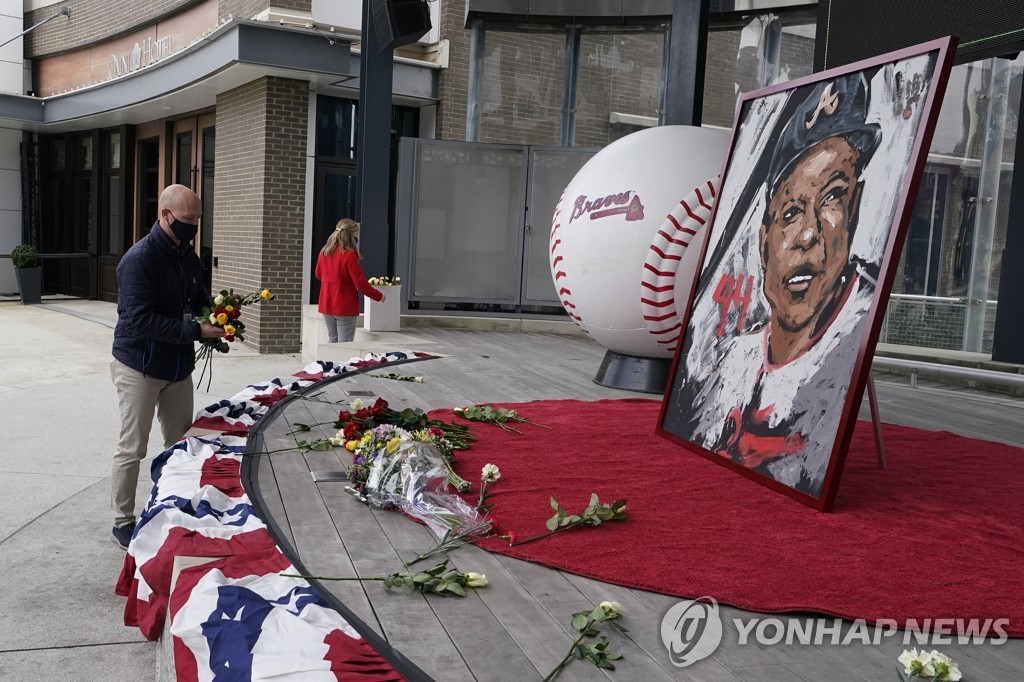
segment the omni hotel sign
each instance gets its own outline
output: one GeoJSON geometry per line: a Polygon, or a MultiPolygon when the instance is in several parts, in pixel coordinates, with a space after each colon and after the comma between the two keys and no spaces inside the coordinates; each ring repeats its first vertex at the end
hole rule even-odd
{"type": "Polygon", "coordinates": [[[129,75],[158,63],[185,49],[218,26],[218,0],[205,0],[179,13],[164,17],[153,23],[141,26],[117,38],[95,43],[64,53],[38,59],[34,65],[34,90],[40,98],[57,95],[129,75]]]}
{"type": "Polygon", "coordinates": [[[173,53],[172,41],[173,35],[166,35],[156,39],[149,37],[145,38],[141,43],[136,42],[130,51],[119,55],[115,54],[110,56],[108,63],[108,78],[114,78],[119,77],[138,70],[157,62],[173,53]]]}

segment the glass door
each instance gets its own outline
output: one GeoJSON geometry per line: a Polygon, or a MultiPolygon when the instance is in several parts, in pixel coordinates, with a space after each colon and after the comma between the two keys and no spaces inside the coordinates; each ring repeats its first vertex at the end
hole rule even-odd
{"type": "Polygon", "coordinates": [[[319,295],[319,282],[315,276],[315,268],[318,254],[338,222],[345,217],[354,218],[356,199],[356,168],[354,164],[333,164],[321,163],[317,165],[314,202],[314,219],[310,266],[310,298],[308,302],[312,304],[317,303],[319,295]]]}

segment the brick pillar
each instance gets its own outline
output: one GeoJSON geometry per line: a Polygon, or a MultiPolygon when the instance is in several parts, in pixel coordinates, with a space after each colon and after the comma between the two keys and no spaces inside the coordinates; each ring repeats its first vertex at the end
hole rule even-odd
{"type": "Polygon", "coordinates": [[[277,296],[272,304],[251,306],[244,311],[247,344],[262,353],[293,353],[301,349],[301,306],[304,221],[305,215],[308,82],[274,77],[264,77],[217,96],[217,142],[215,176],[215,205],[214,252],[219,262],[213,277],[213,291],[232,288],[247,293],[259,286],[269,287],[277,296]]]}

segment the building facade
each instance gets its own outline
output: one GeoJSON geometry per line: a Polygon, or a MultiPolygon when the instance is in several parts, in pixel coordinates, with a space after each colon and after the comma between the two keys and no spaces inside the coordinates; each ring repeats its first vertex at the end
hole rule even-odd
{"type": "MultiPolygon", "coordinates": [[[[44,291],[114,301],[118,258],[154,223],[158,192],[171,181],[189,185],[202,197],[204,211],[197,248],[213,289],[269,287],[278,292],[278,304],[253,311],[247,341],[262,352],[291,352],[300,349],[302,308],[316,300],[315,254],[338,219],[356,214],[361,12],[358,3],[326,0],[157,0],[119,4],[105,0],[1,0],[0,39],[46,22],[0,49],[0,254],[29,239],[44,253],[44,291]]],[[[534,148],[598,149],[631,132],[664,122],[673,0],[649,0],[603,14],[562,16],[555,1],[553,13],[533,16],[510,0],[440,0],[431,3],[432,29],[418,42],[394,53],[392,164],[399,165],[399,138],[408,137],[534,148]]],[[[1024,60],[987,56],[954,67],[893,292],[881,342],[990,353],[1007,231],[1024,60]]],[[[814,0],[714,0],[711,5],[703,86],[702,125],[729,129],[739,93],[812,73],[820,21],[814,0]]],[[[417,244],[404,242],[394,214],[388,244],[387,269],[416,260],[417,244]]],[[[524,298],[511,305],[485,306],[495,314],[562,314],[560,307],[524,298]]],[[[0,293],[16,287],[9,265],[0,260],[0,293]]],[[[435,310],[479,310],[455,297],[435,310]]],[[[507,229],[530,229],[524,218],[507,229]]],[[[397,202],[407,187],[391,186],[397,202]]]]}

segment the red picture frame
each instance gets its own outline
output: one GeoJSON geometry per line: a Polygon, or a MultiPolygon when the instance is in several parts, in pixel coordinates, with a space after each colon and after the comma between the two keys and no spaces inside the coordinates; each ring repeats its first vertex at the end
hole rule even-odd
{"type": "Polygon", "coordinates": [[[679,445],[822,512],[832,509],[918,187],[955,53],[956,38],[947,37],[745,94],[740,98],[722,179],[694,279],[677,350],[655,432],[679,445]]]}

